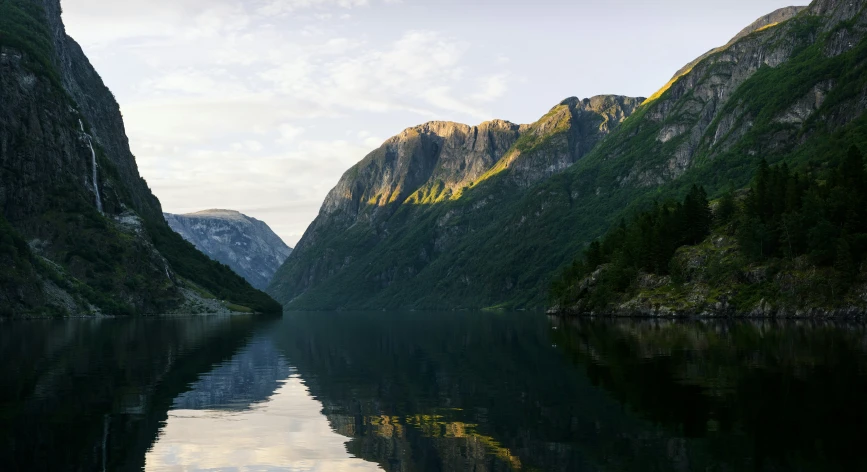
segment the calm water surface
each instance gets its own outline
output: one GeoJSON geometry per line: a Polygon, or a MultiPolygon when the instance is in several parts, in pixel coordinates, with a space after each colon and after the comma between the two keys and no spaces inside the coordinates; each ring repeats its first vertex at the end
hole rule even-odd
{"type": "Polygon", "coordinates": [[[448,313],[384,313],[292,314],[278,320],[249,317],[191,317],[115,320],[14,321],[0,322],[0,469],[68,471],[478,471],[810,471],[867,470],[867,330],[861,325],[771,323],[686,323],[623,321],[567,322],[532,314],[448,313]]]}

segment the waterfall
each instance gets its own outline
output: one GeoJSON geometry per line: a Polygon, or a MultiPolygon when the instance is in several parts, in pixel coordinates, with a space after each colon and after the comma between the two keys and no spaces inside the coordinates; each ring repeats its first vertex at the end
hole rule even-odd
{"type": "Polygon", "coordinates": [[[79,119],[80,128],[86,139],[92,155],[92,181],[95,194],[97,210],[98,210],[100,214],[104,214],[102,201],[98,185],[98,171],[95,151],[92,144],[92,137],[84,132],[83,122],[79,119]]]}

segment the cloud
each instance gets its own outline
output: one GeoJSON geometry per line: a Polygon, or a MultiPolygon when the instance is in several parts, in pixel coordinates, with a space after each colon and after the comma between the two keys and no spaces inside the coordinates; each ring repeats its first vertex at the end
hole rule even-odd
{"type": "Polygon", "coordinates": [[[489,102],[505,96],[508,89],[508,76],[504,74],[484,78],[480,80],[481,84],[481,91],[473,95],[474,99],[481,102],[489,102]]]}
{"type": "Polygon", "coordinates": [[[401,129],[429,120],[480,121],[494,118],[486,105],[508,92],[508,74],[478,73],[470,43],[439,31],[395,28],[372,32],[356,19],[339,19],[351,11],[402,8],[399,2],[379,0],[134,0],[106,4],[100,0],[69,0],[64,13],[71,34],[78,38],[121,102],[132,150],[138,157],[141,171],[168,211],[221,207],[239,210],[305,205],[268,220],[293,245],[316,214],[325,196],[344,171],[401,129]],[[366,129],[366,133],[345,134],[348,129],[366,129]]]}
{"type": "Polygon", "coordinates": [[[322,8],[332,6],[337,6],[341,8],[348,9],[355,7],[361,7],[370,5],[369,0],[270,0],[261,5],[257,9],[257,13],[266,16],[283,15],[294,12],[298,10],[314,8],[322,8]]]}
{"type": "Polygon", "coordinates": [[[322,404],[313,399],[300,378],[292,376],[277,390],[269,401],[250,410],[239,412],[222,412],[203,410],[174,410],[170,412],[156,442],[145,456],[146,470],[164,471],[185,470],[270,470],[341,472],[382,470],[378,465],[352,456],[345,450],[348,438],[333,431],[326,417],[321,413],[322,404]]]}
{"type": "Polygon", "coordinates": [[[304,132],[304,128],[287,123],[285,123],[280,125],[278,129],[281,137],[281,142],[284,143],[292,142],[304,132]]]}

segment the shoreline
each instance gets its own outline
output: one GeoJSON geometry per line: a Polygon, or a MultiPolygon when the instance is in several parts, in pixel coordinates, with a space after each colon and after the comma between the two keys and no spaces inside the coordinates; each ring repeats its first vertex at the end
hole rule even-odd
{"type": "Polygon", "coordinates": [[[678,320],[788,320],[796,321],[803,320],[860,320],[867,321],[867,309],[853,308],[827,310],[823,309],[798,310],[794,312],[784,309],[774,310],[770,312],[762,312],[758,310],[746,313],[729,312],[725,313],[664,311],[666,312],[641,311],[600,313],[592,312],[581,312],[550,308],[546,313],[550,316],[554,316],[562,318],[587,319],[655,319],[678,320]]]}

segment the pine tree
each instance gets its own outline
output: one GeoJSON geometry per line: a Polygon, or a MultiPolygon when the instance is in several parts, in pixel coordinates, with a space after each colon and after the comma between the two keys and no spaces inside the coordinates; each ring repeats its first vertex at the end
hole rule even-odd
{"type": "Polygon", "coordinates": [[[731,190],[726,192],[721,199],[717,209],[716,216],[717,221],[721,224],[729,224],[737,211],[737,205],[735,199],[734,194],[731,190]]]}
{"type": "Polygon", "coordinates": [[[585,254],[585,259],[588,267],[592,272],[597,267],[604,263],[604,259],[599,241],[595,241],[590,244],[585,254]]]}
{"type": "Polygon", "coordinates": [[[762,159],[758,168],[749,207],[748,212],[758,217],[764,222],[769,215],[768,209],[770,200],[769,196],[770,190],[771,171],[766,160],[762,159]]]}
{"type": "Polygon", "coordinates": [[[692,245],[700,243],[710,232],[713,216],[710,210],[706,194],[703,188],[694,185],[684,201],[683,218],[687,229],[683,242],[692,245]]]}
{"type": "Polygon", "coordinates": [[[856,268],[849,245],[845,237],[839,237],[836,247],[836,253],[834,265],[835,275],[835,291],[838,295],[842,295],[850,288],[856,277],[856,268]]]}

